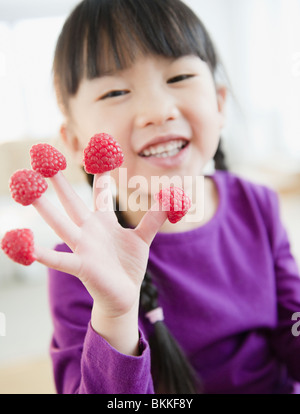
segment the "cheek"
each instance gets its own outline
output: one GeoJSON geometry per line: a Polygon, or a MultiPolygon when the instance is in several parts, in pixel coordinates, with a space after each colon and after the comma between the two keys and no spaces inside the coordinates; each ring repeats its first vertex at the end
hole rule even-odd
{"type": "Polygon", "coordinates": [[[207,161],[213,157],[217,149],[219,143],[220,137],[220,129],[218,125],[218,118],[217,113],[215,116],[211,116],[211,118],[206,117],[206,123],[201,124],[200,134],[198,140],[199,146],[204,156],[207,161]]]}
{"type": "Polygon", "coordinates": [[[217,104],[213,102],[208,103],[204,101],[200,102],[194,104],[193,110],[190,111],[190,123],[193,129],[194,143],[201,153],[203,158],[207,161],[213,157],[215,153],[218,146],[221,131],[220,124],[220,115],[218,111],[217,104]]]}
{"type": "Polygon", "coordinates": [[[216,107],[212,107],[203,103],[194,107],[197,108],[190,112],[190,123],[193,129],[196,136],[202,136],[204,141],[208,140],[209,141],[214,140],[216,136],[219,136],[220,130],[220,116],[218,112],[216,107]]]}

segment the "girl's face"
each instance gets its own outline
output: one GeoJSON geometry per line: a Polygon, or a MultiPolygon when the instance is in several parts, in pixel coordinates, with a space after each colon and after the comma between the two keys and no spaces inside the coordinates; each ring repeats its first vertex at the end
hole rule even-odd
{"type": "MultiPolygon", "coordinates": [[[[112,135],[119,143],[124,153],[124,163],[122,167],[127,168],[127,179],[137,176],[144,176],[149,184],[153,176],[181,177],[201,175],[204,167],[215,154],[224,122],[224,105],[226,93],[225,88],[216,88],[208,65],[196,56],[187,56],[175,59],[147,55],[138,57],[133,65],[128,69],[116,72],[91,80],[86,79],[81,82],[78,92],[69,102],[69,112],[70,116],[65,129],[65,139],[75,152],[82,160],[82,153],[90,138],[96,133],[105,132],[112,135]]],[[[114,171],[114,178],[118,181],[118,173],[114,171]]],[[[151,192],[149,185],[147,190],[151,192]]]]}

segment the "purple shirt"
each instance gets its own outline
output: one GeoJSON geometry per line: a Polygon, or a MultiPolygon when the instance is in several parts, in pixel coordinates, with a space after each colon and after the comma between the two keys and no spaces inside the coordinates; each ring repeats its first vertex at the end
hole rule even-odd
{"type": "MultiPolygon", "coordinates": [[[[249,393],[254,394],[289,393],[296,392],[295,382],[300,382],[300,336],[292,335],[292,315],[300,310],[300,280],[298,268],[291,254],[287,235],[280,221],[277,196],[274,192],[261,185],[255,185],[228,172],[216,172],[213,177],[219,192],[219,207],[213,218],[203,226],[187,232],[174,234],[158,233],[151,246],[148,266],[159,292],[159,304],[163,307],[166,324],[181,346],[202,380],[205,393],[249,393]]],[[[140,314],[140,354],[137,358],[120,354],[92,329],[90,323],[92,300],[85,288],[77,278],[50,269],[50,303],[54,326],[54,331],[51,348],[55,380],[58,393],[146,394],[155,393],[150,368],[150,352],[147,340],[153,328],[144,315],[140,314]]],[[[70,251],[63,243],[55,248],[60,251],[70,251]]]]}

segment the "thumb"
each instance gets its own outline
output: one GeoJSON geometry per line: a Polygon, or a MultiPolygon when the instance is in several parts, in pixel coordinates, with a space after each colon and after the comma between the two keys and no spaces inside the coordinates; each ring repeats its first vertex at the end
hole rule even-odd
{"type": "Polygon", "coordinates": [[[156,202],[147,212],[142,219],[138,225],[135,229],[135,232],[149,245],[151,244],[156,234],[167,218],[167,212],[162,210],[159,205],[159,202],[156,202]]]}

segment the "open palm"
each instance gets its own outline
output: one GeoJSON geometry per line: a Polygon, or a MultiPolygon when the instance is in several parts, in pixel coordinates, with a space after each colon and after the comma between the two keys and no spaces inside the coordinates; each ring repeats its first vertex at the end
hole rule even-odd
{"type": "Polygon", "coordinates": [[[51,179],[58,196],[67,214],[63,214],[52,205],[44,194],[32,204],[56,233],[71,249],[74,254],[53,251],[35,245],[35,253],[38,261],[47,266],[73,275],[79,278],[86,287],[93,299],[101,308],[106,317],[114,317],[122,315],[129,311],[138,299],[141,285],[148,261],[149,247],[155,235],[167,217],[166,212],[153,208],[146,213],[138,226],[134,229],[125,229],[118,222],[112,207],[113,202],[110,190],[105,190],[110,202],[105,207],[101,203],[101,193],[104,187],[101,182],[106,180],[109,173],[95,175],[93,191],[95,210],[91,211],[74,191],[64,177],[61,171],[51,179]]]}

